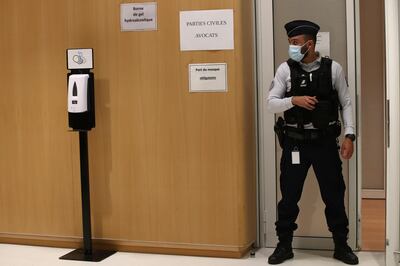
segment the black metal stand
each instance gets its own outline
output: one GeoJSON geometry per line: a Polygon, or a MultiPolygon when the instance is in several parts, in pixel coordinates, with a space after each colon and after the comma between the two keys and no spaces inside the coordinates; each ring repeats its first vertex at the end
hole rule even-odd
{"type": "Polygon", "coordinates": [[[90,209],[90,191],[89,178],[88,155],[88,150],[87,131],[79,131],[80,153],[81,184],[82,215],[83,233],[84,249],[77,249],[59,258],[65,260],[90,261],[95,262],[99,262],[112,255],[117,251],[93,250],[92,247],[91,220],[90,209]]]}

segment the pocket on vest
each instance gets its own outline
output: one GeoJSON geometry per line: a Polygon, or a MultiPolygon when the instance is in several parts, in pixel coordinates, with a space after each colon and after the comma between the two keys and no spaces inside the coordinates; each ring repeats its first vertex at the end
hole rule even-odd
{"type": "Polygon", "coordinates": [[[316,104],[316,108],[311,112],[311,121],[314,127],[318,129],[326,129],[331,121],[332,117],[331,116],[333,106],[332,105],[330,101],[320,101],[316,104]]]}

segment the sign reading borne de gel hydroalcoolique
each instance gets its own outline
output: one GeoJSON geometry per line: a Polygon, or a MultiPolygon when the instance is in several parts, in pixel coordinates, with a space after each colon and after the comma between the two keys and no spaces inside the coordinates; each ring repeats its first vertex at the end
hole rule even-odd
{"type": "Polygon", "coordinates": [[[230,50],[234,49],[234,17],[232,9],[223,9],[219,10],[186,11],[180,11],[180,45],[182,51],[207,50],[230,50]]]}
{"type": "Polygon", "coordinates": [[[146,31],[157,30],[157,2],[149,2],[147,3],[127,3],[121,4],[120,9],[121,31],[146,31]]]}

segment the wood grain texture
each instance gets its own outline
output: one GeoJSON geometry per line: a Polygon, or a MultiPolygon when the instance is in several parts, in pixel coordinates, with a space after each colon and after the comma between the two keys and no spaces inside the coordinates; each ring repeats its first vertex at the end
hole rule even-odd
{"type": "MultiPolygon", "coordinates": [[[[203,245],[196,245],[178,244],[174,245],[170,244],[155,243],[131,241],[127,240],[103,240],[93,239],[93,246],[95,249],[106,250],[117,250],[123,252],[155,253],[160,254],[169,254],[193,256],[223,257],[226,258],[241,258],[249,252],[252,246],[244,247],[240,248],[234,247],[218,246],[205,248],[203,245]]],[[[0,234],[0,242],[19,245],[43,246],[50,247],[60,247],[75,249],[80,247],[82,242],[81,238],[47,236],[31,235],[5,234],[0,234]]]]}
{"type": "Polygon", "coordinates": [[[385,251],[385,213],[385,200],[371,200],[363,199],[362,202],[362,251],[385,251]]]}
{"type": "Polygon", "coordinates": [[[95,57],[96,128],[89,133],[89,149],[93,231],[94,239],[113,241],[128,241],[133,249],[148,241],[156,246],[190,249],[192,245],[200,245],[205,250],[212,250],[218,246],[239,252],[246,249],[256,239],[256,202],[255,183],[256,167],[253,60],[252,5],[245,0],[201,1],[158,0],[158,31],[140,32],[120,32],[119,19],[120,1],[102,0],[19,1],[5,0],[0,2],[0,50],[5,51],[0,69],[0,122],[3,128],[0,134],[0,206],[1,210],[0,231],[4,233],[77,238],[81,235],[81,228],[78,135],[67,131],[65,49],[73,47],[94,47],[95,57]],[[179,52],[179,10],[220,9],[235,9],[235,51],[179,52]],[[228,93],[188,93],[188,63],[228,63],[228,93]]]}

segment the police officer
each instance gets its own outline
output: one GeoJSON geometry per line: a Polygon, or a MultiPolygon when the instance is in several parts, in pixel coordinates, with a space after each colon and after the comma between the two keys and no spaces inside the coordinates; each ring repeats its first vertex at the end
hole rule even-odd
{"type": "Polygon", "coordinates": [[[319,185],[322,198],[326,206],[325,213],[329,230],[332,234],[335,246],[334,257],[342,262],[353,265],[358,264],[358,258],[347,244],[348,228],[348,220],[345,210],[344,201],[345,185],[342,174],[342,163],[339,155],[337,138],[341,131],[341,126],[338,118],[340,110],[342,116],[345,136],[340,149],[341,156],[345,159],[350,159],[353,153],[353,141],[355,140],[351,101],[344,71],[338,63],[326,57],[322,57],[315,51],[316,37],[320,27],[313,22],[302,20],[290,21],[285,26],[289,42],[289,55],[290,59],[279,66],[271,86],[268,98],[268,110],[274,113],[284,112],[284,120],[280,121],[280,130],[283,134],[280,138],[283,148],[281,164],[280,186],[282,197],[278,205],[278,219],[276,223],[276,230],[279,242],[275,250],[268,260],[269,264],[279,264],[293,257],[292,246],[293,231],[297,229],[296,221],[299,211],[297,204],[301,197],[303,186],[309,167],[313,166],[319,185]]]}

